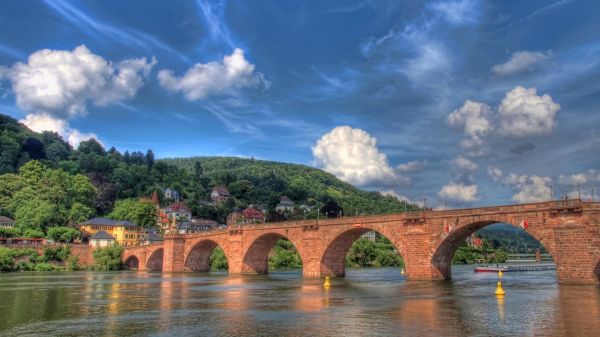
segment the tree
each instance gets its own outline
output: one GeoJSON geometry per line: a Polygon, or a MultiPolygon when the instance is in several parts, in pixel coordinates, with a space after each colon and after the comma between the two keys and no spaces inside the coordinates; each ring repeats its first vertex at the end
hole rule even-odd
{"type": "Polygon", "coordinates": [[[69,152],[68,150],[62,143],[58,142],[52,142],[46,149],[46,155],[48,159],[57,162],[68,158],[69,152]]]}
{"type": "Polygon", "coordinates": [[[12,250],[8,248],[2,247],[0,247],[0,272],[9,272],[14,270],[15,266],[15,261],[12,250]]]}
{"type": "Polygon", "coordinates": [[[148,149],[145,155],[145,160],[149,170],[153,167],[155,158],[154,159],[154,154],[152,150],[150,149],[148,149]]]}
{"type": "Polygon", "coordinates": [[[325,205],[319,210],[324,214],[325,214],[327,218],[336,218],[342,215],[343,210],[334,200],[330,200],[325,203],[325,205]]]}
{"type": "Polygon", "coordinates": [[[204,170],[202,167],[202,163],[201,163],[198,161],[194,163],[194,174],[196,177],[196,181],[200,181],[204,175],[204,170]]]}
{"type": "Polygon", "coordinates": [[[132,222],[141,227],[151,227],[156,225],[156,210],[154,204],[147,202],[141,202],[136,199],[124,199],[122,200],[118,200],[115,204],[114,210],[109,214],[109,218],[116,220],[124,220],[132,222]]]}
{"type": "Polygon", "coordinates": [[[90,154],[93,153],[101,156],[105,155],[105,151],[103,147],[96,139],[92,138],[88,139],[90,140],[83,141],[80,143],[77,149],[78,152],[86,154],[90,154]]]}
{"type": "Polygon", "coordinates": [[[108,247],[96,249],[92,253],[94,261],[94,269],[100,271],[105,271],[118,270],[122,269],[122,262],[121,257],[124,250],[122,246],[115,244],[115,245],[108,247]]]}
{"type": "Polygon", "coordinates": [[[95,214],[95,210],[88,206],[82,204],[78,202],[74,202],[69,211],[68,220],[75,223],[80,223],[85,221],[91,218],[95,214]]]}
{"type": "Polygon", "coordinates": [[[47,237],[57,242],[71,243],[80,235],[79,231],[73,228],[65,227],[53,227],[48,229],[47,233],[47,237]]]}

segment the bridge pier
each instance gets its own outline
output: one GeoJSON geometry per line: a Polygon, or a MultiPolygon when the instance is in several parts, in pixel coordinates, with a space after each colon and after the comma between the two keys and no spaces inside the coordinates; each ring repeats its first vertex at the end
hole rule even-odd
{"type": "Polygon", "coordinates": [[[180,234],[167,234],[164,238],[163,245],[164,249],[163,256],[163,263],[162,270],[165,272],[180,272],[187,271],[187,268],[185,266],[185,242],[186,244],[185,236],[180,234]]]}

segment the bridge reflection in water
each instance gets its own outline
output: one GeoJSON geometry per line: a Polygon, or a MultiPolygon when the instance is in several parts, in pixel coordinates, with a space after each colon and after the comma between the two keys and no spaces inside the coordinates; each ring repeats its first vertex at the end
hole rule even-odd
{"type": "Polygon", "coordinates": [[[401,335],[430,336],[596,336],[600,328],[600,287],[559,285],[554,271],[506,274],[503,279],[507,294],[501,304],[493,294],[497,275],[473,273],[471,266],[456,266],[453,282],[406,282],[396,268],[366,269],[348,269],[345,278],[334,278],[332,287],[324,290],[319,279],[302,278],[300,271],[275,271],[269,275],[229,275],[222,273],[154,273],[139,272],[97,273],[90,272],[62,273],[21,273],[7,274],[0,278],[0,336],[41,335],[48,336],[103,335],[218,336],[378,336],[401,335]]]}

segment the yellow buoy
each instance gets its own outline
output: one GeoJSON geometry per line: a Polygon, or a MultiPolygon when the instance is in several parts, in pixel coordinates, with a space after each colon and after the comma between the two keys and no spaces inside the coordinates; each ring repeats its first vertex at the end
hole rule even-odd
{"type": "Polygon", "coordinates": [[[325,281],[323,285],[325,287],[330,287],[331,285],[330,281],[330,277],[328,276],[326,276],[325,279],[325,281]]]}
{"type": "Polygon", "coordinates": [[[495,295],[500,296],[504,296],[505,294],[505,292],[503,288],[502,289],[502,285],[501,281],[498,281],[497,283],[497,287],[495,291],[495,295]]]}
{"type": "Polygon", "coordinates": [[[498,273],[498,277],[500,280],[503,276],[503,274],[502,270],[499,270],[498,273]]]}
{"type": "Polygon", "coordinates": [[[401,275],[405,275],[405,271],[404,268],[401,268],[401,272],[400,273],[401,275]]]}

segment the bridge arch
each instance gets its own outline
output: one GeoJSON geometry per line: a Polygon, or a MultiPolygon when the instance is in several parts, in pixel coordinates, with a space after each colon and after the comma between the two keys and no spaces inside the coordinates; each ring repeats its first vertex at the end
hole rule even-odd
{"type": "MultiPolygon", "coordinates": [[[[465,241],[470,235],[483,228],[493,224],[503,223],[508,224],[523,230],[513,219],[504,219],[500,220],[490,219],[479,220],[463,219],[457,223],[451,224],[444,224],[445,227],[453,229],[448,233],[444,233],[434,246],[431,259],[432,279],[451,279],[451,272],[452,260],[456,251],[465,241]]],[[[531,224],[525,231],[544,246],[553,258],[555,257],[554,246],[550,240],[546,236],[540,225],[536,224],[531,224]]]]}
{"type": "MultiPolygon", "coordinates": [[[[394,233],[390,232],[383,227],[375,226],[364,227],[360,227],[346,228],[339,231],[333,235],[331,239],[326,245],[320,260],[320,272],[321,276],[333,276],[340,277],[345,276],[345,260],[348,252],[354,243],[364,234],[368,232],[373,231],[382,235],[388,239],[394,246],[399,255],[403,257],[405,256],[403,249],[404,246],[394,233]]],[[[405,260],[405,266],[408,267],[405,260]]]]}
{"type": "Polygon", "coordinates": [[[304,265],[305,258],[301,246],[296,243],[296,240],[292,239],[291,236],[276,232],[269,232],[261,235],[254,239],[245,250],[242,261],[242,273],[255,274],[268,274],[268,264],[269,254],[278,240],[283,239],[289,240],[297,250],[304,265]]]}
{"type": "Polygon", "coordinates": [[[221,244],[214,240],[210,239],[202,239],[197,242],[190,248],[185,256],[184,260],[184,264],[187,269],[194,271],[205,272],[210,271],[210,258],[212,254],[217,247],[220,247],[223,251],[227,260],[230,260],[227,252],[221,244]]]}
{"type": "Polygon", "coordinates": [[[161,246],[161,248],[155,249],[150,255],[146,263],[146,270],[149,271],[162,271],[163,269],[163,262],[164,250],[161,246]]]}
{"type": "Polygon", "coordinates": [[[124,268],[124,269],[131,270],[138,270],[140,265],[139,258],[135,255],[130,255],[125,259],[123,264],[124,268]]]}

